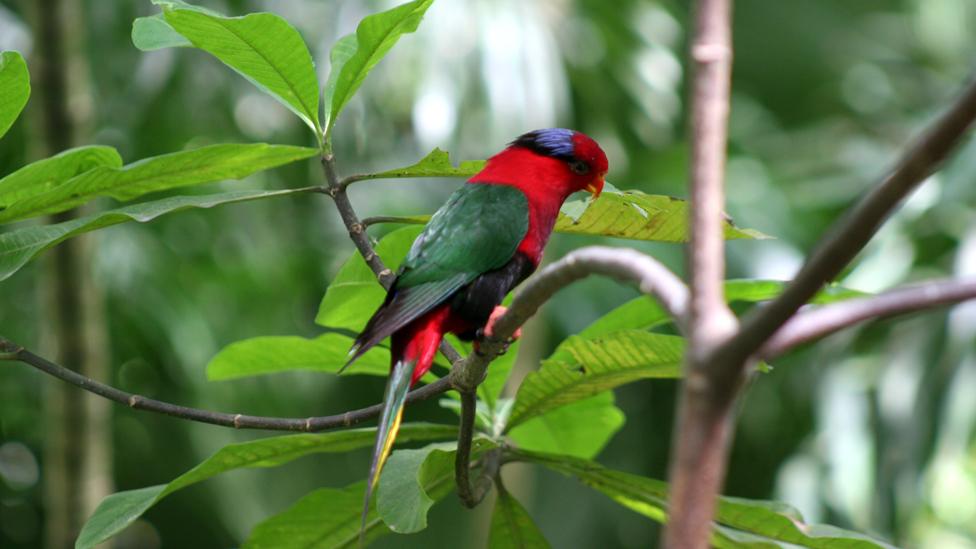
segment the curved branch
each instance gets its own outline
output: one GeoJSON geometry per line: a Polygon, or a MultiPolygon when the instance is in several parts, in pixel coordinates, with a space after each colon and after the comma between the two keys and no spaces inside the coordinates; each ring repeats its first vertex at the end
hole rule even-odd
{"type": "Polygon", "coordinates": [[[512,334],[534,314],[542,304],[567,285],[593,274],[598,274],[638,285],[641,292],[653,296],[675,320],[679,328],[683,331],[687,323],[688,289],[680,279],[655,259],[631,249],[593,246],[575,250],[526,281],[508,309],[494,324],[494,334],[480,343],[478,352],[473,353],[453,367],[450,374],[454,387],[462,392],[473,390],[481,382],[488,364],[499,354],[504,351],[512,334]]]}
{"type": "Polygon", "coordinates": [[[764,359],[775,358],[800,345],[826,336],[859,323],[956,303],[976,298],[976,280],[944,280],[928,282],[915,286],[894,289],[874,296],[849,300],[801,312],[784,324],[760,350],[759,355],[764,359]]]}
{"type": "Polygon", "coordinates": [[[470,456],[473,437],[476,412],[476,396],[474,391],[460,393],[461,401],[461,417],[458,438],[459,442],[455,458],[455,477],[458,494],[463,504],[470,509],[475,507],[482,501],[489,491],[493,481],[492,477],[497,475],[498,466],[486,467],[476,481],[476,485],[472,486],[470,480],[470,456]]]}
{"type": "MultiPolygon", "coordinates": [[[[136,409],[159,413],[187,420],[241,429],[256,429],[282,431],[316,432],[339,427],[347,427],[378,416],[382,408],[381,404],[334,415],[303,418],[285,418],[223,413],[183,406],[157,400],[126,392],[94,380],[47,360],[0,336],[0,360],[21,362],[91,393],[136,409]]],[[[410,392],[406,398],[407,403],[428,399],[452,389],[447,377],[410,392]]]]}
{"type": "Polygon", "coordinates": [[[724,361],[740,363],[752,354],[827,282],[837,276],[869,241],[887,217],[907,195],[940,165],[958,144],[976,118],[976,80],[972,80],[951,108],[925,130],[886,176],[833,226],[783,293],[768,305],[758,309],[744,319],[739,334],[715,352],[724,361]]]}

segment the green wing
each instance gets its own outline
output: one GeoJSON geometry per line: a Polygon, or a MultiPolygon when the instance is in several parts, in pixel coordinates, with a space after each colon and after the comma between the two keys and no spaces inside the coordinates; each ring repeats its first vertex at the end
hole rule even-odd
{"type": "Polygon", "coordinates": [[[528,201],[523,191],[506,185],[464,184],[434,215],[425,229],[414,242],[383,305],[378,309],[356,341],[352,360],[402,327],[432,309],[483,273],[502,267],[512,258],[528,230],[528,201]]]}

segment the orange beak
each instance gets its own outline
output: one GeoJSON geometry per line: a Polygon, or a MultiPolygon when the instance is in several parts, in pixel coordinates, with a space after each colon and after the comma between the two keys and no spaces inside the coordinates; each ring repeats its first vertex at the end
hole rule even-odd
{"type": "Polygon", "coordinates": [[[596,179],[587,185],[584,189],[592,194],[593,199],[596,200],[600,195],[603,189],[604,185],[604,178],[605,177],[601,176],[596,179]]]}

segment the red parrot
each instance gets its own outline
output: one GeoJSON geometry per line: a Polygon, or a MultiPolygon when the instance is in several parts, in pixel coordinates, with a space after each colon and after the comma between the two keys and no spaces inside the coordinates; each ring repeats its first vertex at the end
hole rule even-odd
{"type": "Polygon", "coordinates": [[[574,192],[585,190],[599,197],[609,165],[604,151],[589,136],[567,129],[554,128],[532,131],[521,136],[488,160],[484,168],[451,196],[435,214],[413,244],[383,302],[354,342],[347,366],[386,337],[391,337],[391,366],[365,498],[364,521],[371,496],[400,425],[405,398],[411,386],[429,370],[444,335],[451,332],[466,341],[490,334],[494,320],[504,309],[499,306],[507,293],[537,269],[563,202],[574,192]]]}

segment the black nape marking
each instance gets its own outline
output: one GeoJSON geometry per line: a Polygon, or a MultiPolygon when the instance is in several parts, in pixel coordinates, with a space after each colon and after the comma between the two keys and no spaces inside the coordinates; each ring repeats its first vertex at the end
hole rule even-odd
{"type": "Polygon", "coordinates": [[[458,334],[459,338],[465,341],[472,341],[477,335],[477,331],[485,325],[495,307],[500,304],[508,293],[535,270],[535,266],[529,258],[518,251],[511,260],[500,268],[484,273],[456,293],[451,302],[452,311],[460,316],[473,327],[470,331],[458,334]]]}
{"type": "Polygon", "coordinates": [[[511,146],[522,147],[533,151],[538,154],[568,161],[576,160],[573,139],[574,131],[561,128],[550,128],[532,131],[522,135],[510,144],[511,146]]]}

